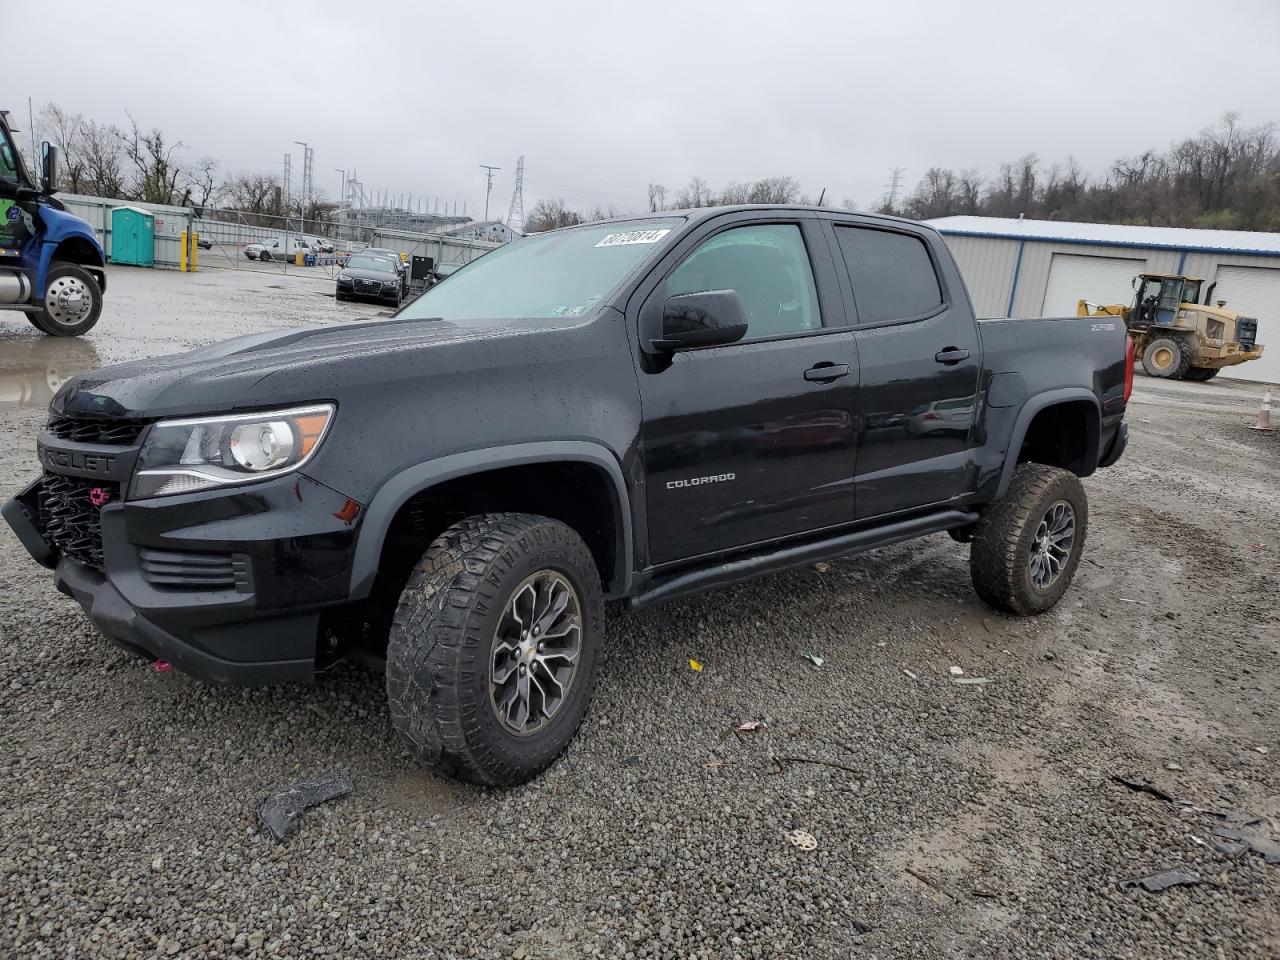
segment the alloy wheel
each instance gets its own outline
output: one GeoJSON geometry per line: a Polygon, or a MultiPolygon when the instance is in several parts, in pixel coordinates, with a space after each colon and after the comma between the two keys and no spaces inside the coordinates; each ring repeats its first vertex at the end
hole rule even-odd
{"type": "Polygon", "coordinates": [[[513,592],[495,632],[490,672],[490,703],[498,720],[507,731],[518,736],[528,736],[545,729],[565,702],[575,680],[582,641],[582,605],[577,591],[567,577],[557,571],[545,569],[531,574],[513,592]]]}
{"type": "Polygon", "coordinates": [[[1053,585],[1061,575],[1071,554],[1075,538],[1075,512],[1067,501],[1056,501],[1044,514],[1037,526],[1028,563],[1028,570],[1032,584],[1043,591],[1053,585]]]}

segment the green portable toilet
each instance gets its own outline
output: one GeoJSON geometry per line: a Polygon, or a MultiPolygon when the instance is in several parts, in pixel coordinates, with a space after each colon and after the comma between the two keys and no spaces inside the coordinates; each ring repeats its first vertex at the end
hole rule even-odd
{"type": "Polygon", "coordinates": [[[111,215],[111,235],[110,258],[113,263],[146,266],[154,266],[155,222],[154,214],[149,211],[134,207],[124,206],[113,209],[111,215]]]}

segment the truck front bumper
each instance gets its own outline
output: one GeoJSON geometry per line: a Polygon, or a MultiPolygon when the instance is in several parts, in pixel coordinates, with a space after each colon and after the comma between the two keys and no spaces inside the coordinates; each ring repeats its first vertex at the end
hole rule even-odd
{"type": "Polygon", "coordinates": [[[322,611],[347,602],[353,546],[360,512],[345,498],[304,476],[294,475],[250,486],[134,502],[110,502],[98,509],[102,542],[102,564],[67,555],[41,525],[38,480],[3,506],[3,516],[35,560],[54,569],[57,590],[75,599],[102,634],[132,651],[168,662],[204,682],[243,686],[305,681],[313,678],[322,611]]]}

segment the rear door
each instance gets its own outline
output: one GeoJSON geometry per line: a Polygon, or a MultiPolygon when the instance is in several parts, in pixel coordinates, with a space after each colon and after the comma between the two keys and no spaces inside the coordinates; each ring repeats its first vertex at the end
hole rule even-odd
{"type": "Polygon", "coordinates": [[[660,322],[663,303],[672,295],[731,288],[741,296],[751,324],[746,338],[734,344],[677,352],[666,365],[663,358],[647,355],[640,366],[649,563],[662,564],[852,522],[854,515],[854,414],[857,392],[857,362],[828,245],[814,215],[771,216],[762,212],[718,217],[697,229],[657,267],[657,283],[644,297],[637,322],[642,336],[660,322]]]}
{"type": "Polygon", "coordinates": [[[945,251],[934,249],[928,236],[888,222],[832,217],[825,220],[855,327],[860,369],[859,424],[856,487],[858,519],[876,517],[947,501],[972,489],[972,450],[981,354],[977,328],[965,293],[945,280],[938,261],[945,251]]]}

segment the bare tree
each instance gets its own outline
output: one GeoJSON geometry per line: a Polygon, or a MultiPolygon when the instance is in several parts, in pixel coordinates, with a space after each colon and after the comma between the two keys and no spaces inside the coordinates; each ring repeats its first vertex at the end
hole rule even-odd
{"type": "Polygon", "coordinates": [[[54,103],[47,103],[41,110],[36,121],[36,127],[40,137],[58,148],[60,159],[60,176],[63,188],[68,192],[76,194],[84,192],[86,177],[86,162],[83,152],[83,133],[85,122],[81,115],[68,113],[54,103]]]}
{"type": "Polygon", "coordinates": [[[230,207],[245,214],[278,217],[284,214],[284,208],[281,183],[276,177],[262,174],[241,174],[224,181],[221,191],[230,207]]]}
{"type": "Polygon", "coordinates": [[[650,212],[655,212],[666,209],[666,188],[661,184],[651,182],[648,186],[648,199],[650,212]]]}
{"type": "Polygon", "coordinates": [[[201,210],[216,201],[220,188],[217,182],[218,159],[206,155],[196,162],[195,169],[185,173],[185,191],[189,194],[191,204],[201,210]]]}
{"type": "Polygon", "coordinates": [[[675,206],[680,209],[691,208],[714,205],[714,201],[707,184],[701,177],[693,176],[686,187],[680,190],[675,199],[675,206]]]}
{"type": "Polygon", "coordinates": [[[578,224],[584,222],[583,216],[569,209],[563,199],[540,199],[535,203],[526,219],[526,232],[540,232],[578,224]]]}
{"type": "Polygon", "coordinates": [[[184,145],[180,142],[166,143],[165,135],[157,127],[144,134],[131,114],[127,114],[131,123],[131,129],[128,133],[120,132],[119,136],[126,155],[135,167],[134,181],[132,186],[133,198],[147,202],[166,204],[173,203],[177,195],[177,183],[181,170],[173,160],[173,152],[184,145]]]}
{"type": "Polygon", "coordinates": [[[800,193],[800,184],[794,178],[785,176],[777,176],[759,180],[752,184],[749,194],[749,202],[756,203],[790,203],[795,202],[800,193]]]}
{"type": "Polygon", "coordinates": [[[85,164],[85,191],[96,196],[111,198],[125,198],[127,190],[122,166],[121,133],[115,126],[87,120],[81,128],[81,149],[85,164]]]}

